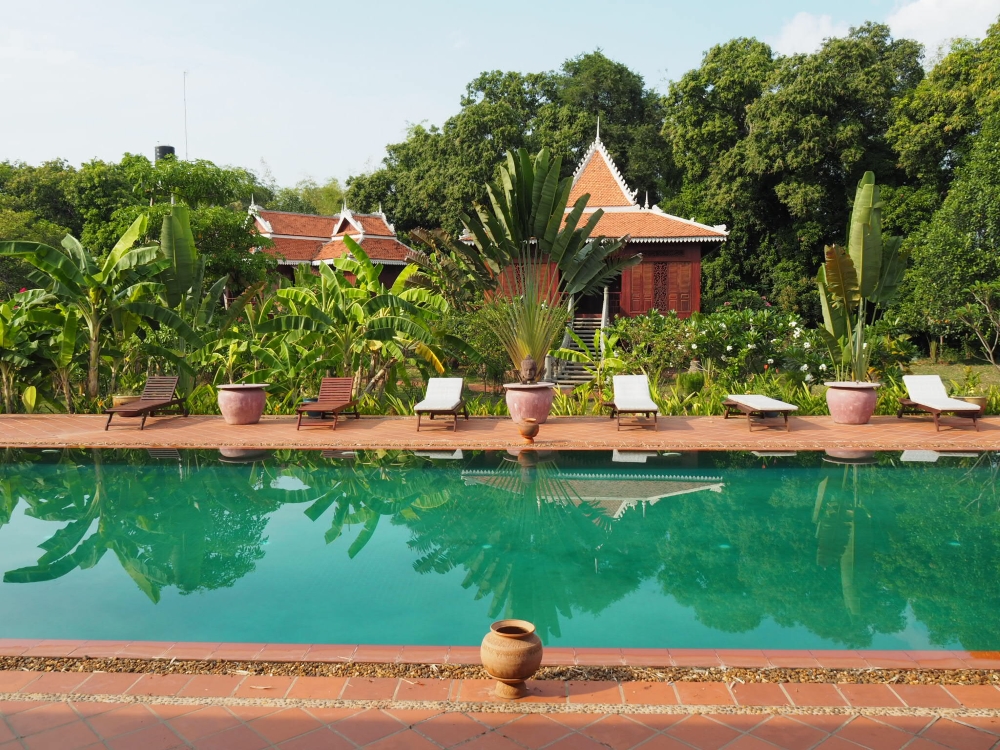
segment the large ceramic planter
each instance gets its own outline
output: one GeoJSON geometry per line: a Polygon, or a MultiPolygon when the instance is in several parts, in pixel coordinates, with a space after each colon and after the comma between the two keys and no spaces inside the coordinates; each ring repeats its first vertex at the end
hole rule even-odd
{"type": "Polygon", "coordinates": [[[956,399],[978,406],[980,410],[980,416],[985,416],[985,409],[987,405],[987,397],[983,396],[957,396],[956,399]]]}
{"type": "Polygon", "coordinates": [[[528,419],[534,419],[537,424],[544,424],[548,418],[555,393],[555,384],[550,382],[541,382],[530,384],[512,383],[504,385],[506,393],[506,401],[510,415],[516,423],[521,423],[528,419]]]}
{"type": "Polygon", "coordinates": [[[132,403],[141,399],[141,395],[113,395],[112,399],[113,401],[113,407],[120,407],[132,403]]]}
{"type": "Polygon", "coordinates": [[[874,412],[877,401],[877,395],[876,388],[881,387],[879,383],[858,382],[850,381],[834,381],[824,383],[828,387],[826,397],[831,417],[835,423],[857,425],[867,424],[874,412]]]}
{"type": "Polygon", "coordinates": [[[221,412],[227,424],[236,425],[256,424],[262,416],[266,400],[266,393],[265,388],[270,384],[231,384],[218,386],[217,401],[221,412]]]}
{"type": "Polygon", "coordinates": [[[526,621],[510,619],[498,621],[492,624],[489,633],[484,637],[481,647],[481,658],[483,666],[489,676],[498,681],[495,692],[498,697],[506,699],[515,699],[527,695],[525,681],[535,673],[541,664],[543,647],[532,623],[526,621]]]}

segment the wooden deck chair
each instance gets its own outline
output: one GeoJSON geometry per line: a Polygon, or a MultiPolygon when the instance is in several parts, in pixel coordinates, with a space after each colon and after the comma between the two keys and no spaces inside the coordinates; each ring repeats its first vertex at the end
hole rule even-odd
{"type": "Polygon", "coordinates": [[[429,378],[425,398],[414,406],[414,412],[418,416],[417,431],[420,431],[422,415],[427,414],[433,420],[435,416],[446,415],[453,415],[454,419],[453,431],[457,431],[459,413],[463,413],[467,422],[469,418],[468,410],[462,397],[463,383],[463,378],[429,378]]]}
{"type": "Polygon", "coordinates": [[[932,415],[936,430],[940,430],[939,416],[948,413],[972,419],[973,426],[979,431],[977,419],[982,416],[980,408],[974,404],[949,397],[939,375],[906,375],[903,379],[909,397],[900,399],[897,417],[901,419],[904,413],[928,413],[932,415]]]}
{"type": "Polygon", "coordinates": [[[107,408],[104,413],[109,414],[105,427],[107,431],[115,414],[124,417],[141,417],[140,430],[144,428],[146,419],[172,407],[175,413],[181,413],[184,417],[188,417],[188,411],[185,405],[185,399],[175,397],[176,388],[179,378],[175,376],[151,376],[147,380],[140,399],[121,406],[107,408]]]}
{"type": "Polygon", "coordinates": [[[360,417],[357,407],[357,400],[353,398],[353,377],[330,377],[322,379],[318,401],[301,404],[295,408],[298,416],[297,423],[297,431],[301,427],[303,416],[307,413],[319,413],[319,418],[323,419],[328,415],[333,415],[334,419],[332,429],[335,430],[341,413],[353,413],[356,419],[360,417]]]}
{"type": "Polygon", "coordinates": [[[617,375],[613,377],[613,389],[614,393],[610,418],[617,418],[617,429],[621,428],[621,415],[626,414],[640,414],[653,417],[653,431],[657,430],[658,407],[652,399],[647,374],[639,375],[617,375]]]}
{"type": "Polygon", "coordinates": [[[753,394],[729,395],[722,405],[726,408],[724,416],[726,420],[730,415],[741,414],[746,415],[749,428],[752,432],[752,421],[754,417],[764,419],[767,413],[779,413],[784,419],[784,424],[786,432],[790,431],[788,419],[790,413],[799,410],[797,406],[761,395],[753,394]]]}

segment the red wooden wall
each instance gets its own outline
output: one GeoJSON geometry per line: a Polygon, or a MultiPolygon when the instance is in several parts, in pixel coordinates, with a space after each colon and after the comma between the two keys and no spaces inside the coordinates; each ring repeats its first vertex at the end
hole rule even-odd
{"type": "Polygon", "coordinates": [[[687,245],[647,245],[639,246],[644,258],[640,264],[624,271],[622,277],[621,313],[625,315],[639,315],[654,309],[664,312],[675,310],[680,318],[689,317],[691,313],[700,310],[700,284],[701,248],[694,243],[687,245]]]}

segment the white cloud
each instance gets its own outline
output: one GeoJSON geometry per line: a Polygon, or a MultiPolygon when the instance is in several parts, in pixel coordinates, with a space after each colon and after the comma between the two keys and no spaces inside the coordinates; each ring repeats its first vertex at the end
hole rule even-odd
{"type": "Polygon", "coordinates": [[[827,38],[845,36],[849,30],[849,24],[845,22],[834,22],[832,15],[817,15],[802,11],[798,13],[789,21],[784,24],[778,36],[768,40],[774,50],[785,55],[815,52],[827,38]]]}
{"type": "Polygon", "coordinates": [[[1000,0],[911,0],[898,4],[886,20],[895,37],[915,39],[925,45],[928,56],[933,58],[941,46],[958,37],[968,37],[981,38],[1000,13],[1000,0]]]}

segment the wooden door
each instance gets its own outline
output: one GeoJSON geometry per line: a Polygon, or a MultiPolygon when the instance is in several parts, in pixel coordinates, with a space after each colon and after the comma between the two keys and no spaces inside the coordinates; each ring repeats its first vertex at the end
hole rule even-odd
{"type": "Polygon", "coordinates": [[[693,293],[692,286],[692,262],[684,262],[675,262],[670,264],[668,284],[668,304],[670,309],[676,310],[679,316],[686,317],[692,313],[692,297],[693,293]]]}
{"type": "Polygon", "coordinates": [[[642,262],[640,264],[631,268],[631,280],[629,296],[629,313],[633,315],[646,313],[653,307],[654,287],[654,271],[653,264],[642,262]]]}

